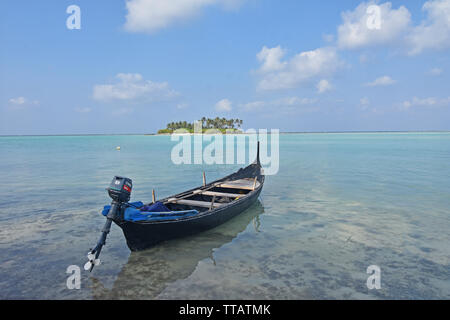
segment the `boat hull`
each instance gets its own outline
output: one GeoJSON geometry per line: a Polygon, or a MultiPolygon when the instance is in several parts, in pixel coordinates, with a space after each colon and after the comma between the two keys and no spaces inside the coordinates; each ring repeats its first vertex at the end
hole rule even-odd
{"type": "Polygon", "coordinates": [[[138,251],[146,249],[164,241],[187,236],[201,232],[215,227],[220,225],[238,215],[242,213],[256,202],[262,190],[262,186],[246,197],[241,200],[236,201],[229,205],[201,214],[198,216],[186,219],[161,222],[156,222],[140,223],[125,221],[120,222],[114,221],[123,231],[128,246],[131,251],[138,251]]]}

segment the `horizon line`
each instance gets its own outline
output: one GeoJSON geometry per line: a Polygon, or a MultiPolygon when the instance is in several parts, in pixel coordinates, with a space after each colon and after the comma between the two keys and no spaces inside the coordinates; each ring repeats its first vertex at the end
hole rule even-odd
{"type": "MultiPolygon", "coordinates": [[[[358,133],[450,133],[450,130],[375,130],[371,131],[284,131],[280,131],[279,134],[335,134],[358,133]]],[[[167,136],[171,134],[145,133],[99,133],[95,134],[85,133],[80,133],[78,134],[0,134],[0,137],[41,137],[74,136],[135,136],[167,136]]],[[[253,133],[245,133],[245,132],[241,134],[255,134],[253,133]]],[[[271,134],[270,130],[266,134],[271,134]]]]}

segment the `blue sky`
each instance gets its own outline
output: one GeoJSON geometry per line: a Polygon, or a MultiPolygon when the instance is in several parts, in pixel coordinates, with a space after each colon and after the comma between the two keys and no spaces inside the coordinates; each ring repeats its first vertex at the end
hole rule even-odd
{"type": "Polygon", "coordinates": [[[202,117],[223,117],[244,119],[244,128],[273,128],[288,131],[450,130],[450,0],[410,1],[355,1],[193,0],[41,1],[7,0],[0,3],[1,42],[0,55],[0,134],[86,134],[109,133],[150,133],[164,127],[168,122],[182,120],[193,121],[202,117]],[[81,30],[69,30],[66,25],[69,5],[78,5],[81,10],[81,30]],[[376,5],[377,12],[366,10],[376,5]]]}

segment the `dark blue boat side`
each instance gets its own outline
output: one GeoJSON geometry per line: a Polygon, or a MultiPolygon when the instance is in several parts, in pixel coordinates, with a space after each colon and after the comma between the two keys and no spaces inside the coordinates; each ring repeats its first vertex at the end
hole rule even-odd
{"type": "Polygon", "coordinates": [[[171,220],[157,221],[143,221],[135,222],[120,220],[113,221],[122,229],[127,242],[128,247],[133,251],[143,250],[163,241],[190,235],[213,228],[242,213],[256,202],[262,190],[265,178],[263,174],[259,159],[259,151],[257,160],[246,168],[242,168],[238,171],[228,176],[201,187],[195,188],[190,190],[158,201],[165,203],[169,206],[173,206],[173,210],[192,209],[198,209],[200,214],[190,217],[183,217],[171,220]],[[241,189],[238,184],[233,185],[232,182],[247,181],[253,188],[246,186],[246,190],[241,189]],[[211,208],[197,207],[198,204],[204,204],[211,204],[211,208]],[[239,193],[239,195],[231,200],[229,199],[239,193]]]}

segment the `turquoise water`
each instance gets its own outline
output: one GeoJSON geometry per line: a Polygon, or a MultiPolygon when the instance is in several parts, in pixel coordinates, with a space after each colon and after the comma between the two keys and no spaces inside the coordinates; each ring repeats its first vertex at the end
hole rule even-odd
{"type": "Polygon", "coordinates": [[[164,197],[201,184],[203,170],[211,181],[237,169],[241,165],[174,165],[170,160],[170,152],[175,143],[165,136],[75,136],[53,137],[0,137],[0,299],[315,299],[450,299],[450,133],[348,133],[343,134],[292,134],[280,136],[280,169],[277,175],[267,177],[260,202],[238,217],[219,227],[196,236],[167,242],[145,251],[130,254],[120,228],[114,225],[101,256],[102,263],[91,275],[82,270],[80,291],[66,288],[66,268],[70,265],[83,266],[89,249],[97,242],[104,220],[99,210],[110,201],[105,190],[114,175],[124,175],[134,179],[133,200],[150,200],[152,188],[156,189],[158,197],[164,197]],[[366,268],[377,264],[381,270],[381,290],[368,290],[366,268]]]}

